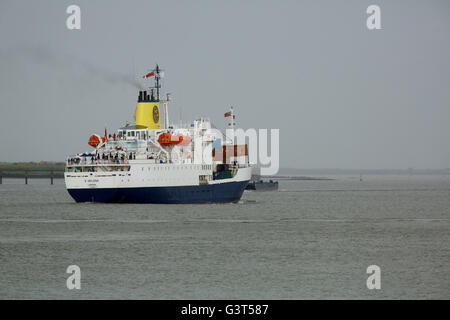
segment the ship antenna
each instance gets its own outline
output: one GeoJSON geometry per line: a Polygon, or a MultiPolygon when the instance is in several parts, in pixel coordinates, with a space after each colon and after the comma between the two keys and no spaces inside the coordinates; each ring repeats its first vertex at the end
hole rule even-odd
{"type": "Polygon", "coordinates": [[[155,74],[156,85],[157,97],[157,101],[160,101],[160,89],[159,91],[160,87],[159,81],[160,75],[160,70],[158,64],[156,65],[155,74]]]}

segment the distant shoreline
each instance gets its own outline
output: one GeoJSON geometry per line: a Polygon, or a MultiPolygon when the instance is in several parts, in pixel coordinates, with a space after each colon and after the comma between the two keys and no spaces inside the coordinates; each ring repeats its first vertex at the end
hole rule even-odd
{"type": "MultiPolygon", "coordinates": [[[[7,173],[3,172],[2,174],[1,172],[1,177],[5,179],[23,179],[26,177],[34,179],[48,179],[52,177],[52,175],[49,171],[49,173],[43,173],[29,172],[26,176],[25,173],[19,174],[21,173],[7,173]]],[[[60,179],[64,178],[64,174],[62,173],[53,173],[53,178],[56,179],[60,179]]]]}
{"type": "Polygon", "coordinates": [[[64,177],[65,162],[46,162],[42,161],[40,162],[0,162],[0,176],[3,178],[23,178],[27,177],[32,178],[50,178],[52,177],[56,179],[64,177]]]}
{"type": "Polygon", "coordinates": [[[356,176],[365,175],[450,175],[450,168],[440,169],[416,169],[412,168],[406,169],[339,169],[335,168],[323,169],[301,169],[285,168],[281,168],[277,174],[272,177],[277,177],[296,176],[327,175],[358,175],[356,176]]]}
{"type": "Polygon", "coordinates": [[[336,180],[336,179],[324,177],[320,177],[302,176],[280,176],[276,175],[278,176],[266,176],[260,177],[264,180],[270,179],[283,180],[313,180],[318,181],[327,180],[336,180]]]}

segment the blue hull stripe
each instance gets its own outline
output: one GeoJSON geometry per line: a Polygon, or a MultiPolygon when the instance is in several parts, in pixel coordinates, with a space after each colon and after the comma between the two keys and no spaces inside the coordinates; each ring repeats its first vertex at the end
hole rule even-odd
{"type": "Polygon", "coordinates": [[[208,185],[190,186],[158,187],[119,188],[97,188],[75,189],[68,189],[69,194],[73,197],[76,202],[90,202],[113,203],[155,203],[170,204],[203,203],[212,203],[235,202],[239,201],[249,181],[240,181],[238,182],[232,182],[208,185]]]}

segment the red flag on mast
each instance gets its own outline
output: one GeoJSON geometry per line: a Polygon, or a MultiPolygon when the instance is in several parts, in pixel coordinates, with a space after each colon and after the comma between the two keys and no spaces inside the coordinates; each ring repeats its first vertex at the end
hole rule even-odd
{"type": "Polygon", "coordinates": [[[143,78],[148,78],[155,75],[155,73],[153,72],[151,72],[143,76],[143,78]]]}

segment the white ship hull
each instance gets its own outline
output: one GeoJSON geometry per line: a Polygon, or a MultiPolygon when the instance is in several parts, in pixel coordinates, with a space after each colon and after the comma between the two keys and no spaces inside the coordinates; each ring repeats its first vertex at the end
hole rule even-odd
{"type": "Polygon", "coordinates": [[[158,164],[137,160],[131,160],[128,165],[123,165],[121,169],[127,171],[69,172],[65,172],[65,181],[69,194],[78,202],[113,202],[136,203],[210,203],[233,202],[239,201],[246,186],[251,177],[251,167],[238,168],[233,177],[224,179],[202,181],[201,177],[212,177],[212,170],[211,165],[191,164],[158,164]]]}

